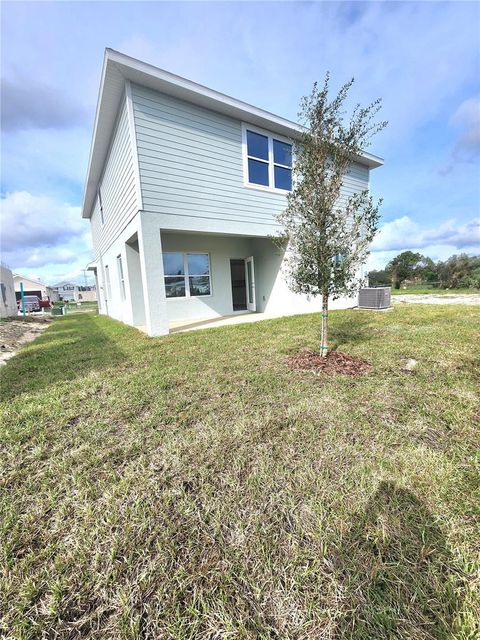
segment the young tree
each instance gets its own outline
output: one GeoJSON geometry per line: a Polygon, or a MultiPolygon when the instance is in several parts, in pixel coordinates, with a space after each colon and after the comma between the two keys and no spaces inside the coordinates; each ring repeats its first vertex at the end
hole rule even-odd
{"type": "Polygon", "coordinates": [[[294,142],[293,189],[288,195],[287,208],[277,217],[284,230],[279,239],[279,244],[288,246],[285,266],[290,287],[293,291],[322,297],[320,355],[327,356],[328,320],[329,300],[354,293],[360,284],[359,271],[369,252],[368,248],[377,230],[381,200],[375,205],[367,189],[351,196],[342,192],[343,181],[352,164],[369,144],[371,137],[386,126],[387,122],[373,122],[381,107],[379,99],[366,107],[356,106],[350,118],[345,122],[344,105],[354,80],[347,81],[333,100],[329,101],[329,74],[327,73],[322,89],[315,83],[311,94],[302,100],[299,116],[303,129],[299,140],[294,142]]]}

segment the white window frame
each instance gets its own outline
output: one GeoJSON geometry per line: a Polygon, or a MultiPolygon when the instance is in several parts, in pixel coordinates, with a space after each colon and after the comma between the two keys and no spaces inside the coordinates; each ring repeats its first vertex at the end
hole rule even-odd
{"type": "Polygon", "coordinates": [[[117,268],[120,287],[120,296],[122,302],[126,300],[126,293],[124,273],[123,266],[122,255],[118,254],[116,259],[117,263],[117,268]]]}
{"type": "MultiPolygon", "coordinates": [[[[274,177],[274,167],[277,166],[292,170],[292,184],[293,182],[293,148],[292,141],[284,136],[275,134],[252,125],[242,122],[242,148],[243,164],[244,186],[248,188],[282,194],[284,195],[291,192],[291,190],[281,189],[274,186],[275,182],[274,177]],[[269,186],[261,185],[249,182],[248,161],[247,131],[251,131],[268,138],[268,170],[269,186]],[[274,162],[273,143],[274,139],[292,146],[292,166],[290,167],[274,162]]],[[[257,160],[267,164],[267,160],[257,159],[257,160]]]]}
{"type": "Polygon", "coordinates": [[[166,251],[162,252],[162,261],[163,259],[163,254],[182,254],[183,258],[183,264],[184,272],[182,275],[174,276],[170,276],[164,273],[164,286],[165,284],[165,278],[172,277],[183,277],[185,280],[185,296],[166,297],[167,302],[181,300],[196,298],[200,299],[213,297],[213,288],[210,253],[203,251],[184,251],[178,250],[176,251],[166,251]],[[190,292],[190,276],[195,277],[201,274],[190,274],[188,268],[188,255],[206,255],[208,259],[208,264],[209,272],[208,276],[210,280],[210,293],[206,295],[192,295],[190,292]]]}
{"type": "Polygon", "coordinates": [[[107,296],[107,301],[111,301],[111,287],[110,274],[109,265],[105,265],[104,269],[105,275],[105,280],[107,296]]]}

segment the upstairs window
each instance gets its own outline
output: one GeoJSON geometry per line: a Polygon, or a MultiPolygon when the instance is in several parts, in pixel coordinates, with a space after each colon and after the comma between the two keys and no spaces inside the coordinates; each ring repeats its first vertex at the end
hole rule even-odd
{"type": "Polygon", "coordinates": [[[291,191],[292,187],[292,146],[284,142],[274,139],[273,140],[274,184],[275,188],[291,191]]]}
{"type": "Polygon", "coordinates": [[[187,253],[165,252],[163,256],[164,275],[166,298],[175,298],[205,296],[211,295],[211,281],[209,255],[205,253],[187,253]]]}
{"type": "Polygon", "coordinates": [[[270,135],[245,127],[244,132],[244,141],[246,184],[263,188],[291,191],[292,187],[292,145],[286,141],[270,135]]]}
{"type": "Polygon", "coordinates": [[[252,131],[247,130],[246,134],[247,140],[248,170],[248,179],[249,183],[269,186],[269,138],[252,131]]]}

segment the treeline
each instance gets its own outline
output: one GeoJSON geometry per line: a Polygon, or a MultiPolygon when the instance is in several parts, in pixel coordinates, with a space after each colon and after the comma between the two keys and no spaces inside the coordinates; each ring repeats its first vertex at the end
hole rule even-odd
{"type": "Polygon", "coordinates": [[[465,254],[453,255],[445,261],[435,262],[427,256],[409,251],[401,253],[389,262],[384,270],[369,271],[369,286],[392,286],[398,290],[403,284],[421,285],[425,284],[438,288],[480,288],[480,256],[471,257],[465,254]]]}

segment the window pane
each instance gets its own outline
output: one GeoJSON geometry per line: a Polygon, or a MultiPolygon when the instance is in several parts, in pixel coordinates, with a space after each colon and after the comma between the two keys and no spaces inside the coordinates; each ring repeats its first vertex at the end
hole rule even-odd
{"type": "Polygon", "coordinates": [[[269,186],[268,171],[268,164],[254,160],[248,159],[249,182],[251,183],[269,186]]]}
{"type": "Polygon", "coordinates": [[[164,253],[163,255],[164,275],[180,275],[184,273],[183,253],[164,253]]]}
{"type": "Polygon", "coordinates": [[[292,145],[273,139],[273,144],[274,162],[280,164],[284,165],[291,166],[292,162],[292,145]]]}
{"type": "Polygon", "coordinates": [[[190,292],[190,296],[195,296],[210,295],[210,276],[193,276],[189,278],[190,292]]]}
{"type": "Polygon", "coordinates": [[[188,254],[187,258],[188,260],[188,273],[196,275],[209,275],[209,262],[207,254],[188,254]]]}
{"type": "Polygon", "coordinates": [[[268,160],[268,138],[264,136],[251,131],[247,131],[247,149],[248,155],[261,159],[268,160]]]}
{"type": "Polygon", "coordinates": [[[274,168],[275,186],[276,188],[283,189],[291,191],[292,187],[291,169],[286,169],[281,167],[275,166],[274,168]]]}
{"type": "Polygon", "coordinates": [[[166,297],[169,298],[181,297],[185,297],[185,277],[165,277],[165,283],[166,297]]]}

